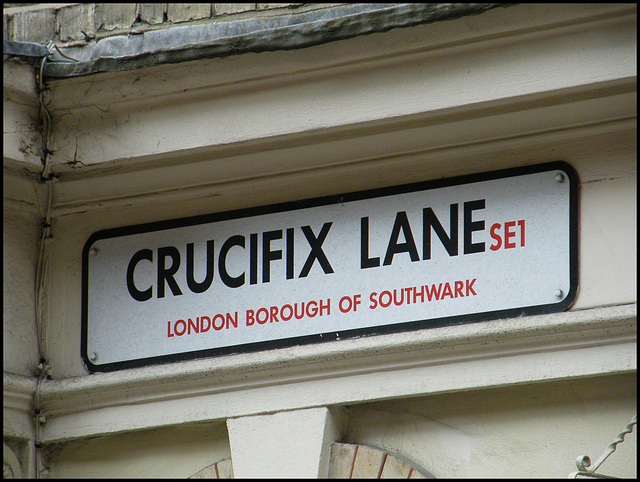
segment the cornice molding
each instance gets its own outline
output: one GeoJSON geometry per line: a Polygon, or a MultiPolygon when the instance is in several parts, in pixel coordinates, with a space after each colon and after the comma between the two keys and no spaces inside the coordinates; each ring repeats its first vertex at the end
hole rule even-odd
{"type": "Polygon", "coordinates": [[[43,439],[49,442],[116,431],[209,420],[318,406],[474,389],[488,387],[636,371],[636,336],[637,304],[632,304],[502,320],[293,347],[269,351],[182,362],[60,380],[43,380],[40,400],[48,421],[43,428],[43,439]]]}

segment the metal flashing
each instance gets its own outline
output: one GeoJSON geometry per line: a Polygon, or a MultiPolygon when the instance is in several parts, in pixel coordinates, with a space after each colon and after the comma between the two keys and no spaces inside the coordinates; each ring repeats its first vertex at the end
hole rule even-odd
{"type": "Polygon", "coordinates": [[[4,39],[3,42],[3,55],[8,55],[20,57],[44,57],[50,54],[48,50],[43,44],[31,42],[26,42],[12,41],[4,39]]]}
{"type": "Polygon", "coordinates": [[[268,51],[298,49],[358,36],[478,14],[497,7],[504,7],[512,4],[349,4],[290,15],[254,18],[242,20],[179,26],[105,38],[85,46],[65,49],[64,56],[54,51],[45,68],[45,77],[52,78],[74,77],[104,72],[135,70],[164,64],[190,61],[194,60],[268,51]],[[69,57],[78,60],[70,62],[69,57]]]}

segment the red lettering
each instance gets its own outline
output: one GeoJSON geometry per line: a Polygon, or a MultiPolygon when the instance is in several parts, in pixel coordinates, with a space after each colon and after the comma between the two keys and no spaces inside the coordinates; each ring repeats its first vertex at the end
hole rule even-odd
{"type": "Polygon", "coordinates": [[[230,313],[227,313],[226,318],[226,328],[229,329],[231,324],[232,325],[236,328],[238,327],[238,313],[236,310],[234,318],[230,313]]]}
{"type": "Polygon", "coordinates": [[[426,284],[425,286],[427,294],[427,298],[430,302],[434,296],[436,300],[439,300],[442,286],[442,282],[438,285],[437,292],[436,290],[436,286],[435,284],[431,285],[432,289],[433,290],[429,291],[429,287],[426,284]]]}
{"type": "Polygon", "coordinates": [[[379,299],[380,306],[387,308],[391,303],[392,301],[392,296],[390,292],[388,291],[383,291],[380,295],[378,301],[379,299]],[[383,295],[384,295],[386,294],[388,298],[388,302],[383,302],[382,299],[383,295]]]}
{"type": "Polygon", "coordinates": [[[464,288],[464,283],[461,281],[455,281],[455,297],[462,296],[460,297],[464,297],[464,295],[462,292],[463,286],[464,288]]]}
{"type": "Polygon", "coordinates": [[[287,304],[282,307],[280,314],[282,318],[283,321],[287,321],[291,319],[293,316],[293,308],[291,305],[287,304]],[[287,316],[286,317],[284,313],[286,308],[289,312],[289,315],[287,316]]]}
{"type": "Polygon", "coordinates": [[[422,303],[424,302],[424,286],[420,286],[420,293],[418,294],[416,290],[416,287],[413,288],[413,302],[416,303],[416,300],[419,295],[422,303]]]}
{"type": "Polygon", "coordinates": [[[453,295],[450,284],[448,282],[445,284],[445,288],[442,295],[442,299],[444,299],[444,297],[448,295],[449,297],[453,298],[453,295]]]}
{"type": "Polygon", "coordinates": [[[473,289],[473,284],[475,283],[476,279],[473,279],[470,284],[468,279],[467,281],[466,279],[466,296],[469,296],[470,291],[475,297],[477,295],[475,291],[473,289]]]}
{"type": "Polygon", "coordinates": [[[515,221],[505,222],[505,249],[515,248],[516,247],[515,242],[511,242],[510,240],[511,238],[515,237],[515,231],[511,231],[511,228],[515,227],[516,222],[515,221]]]}
{"type": "Polygon", "coordinates": [[[223,315],[221,314],[216,314],[213,319],[212,321],[213,327],[216,331],[219,331],[224,328],[225,324],[225,319],[223,315]],[[220,323],[219,325],[215,322],[220,319],[220,323]]]}
{"type": "Polygon", "coordinates": [[[269,311],[265,308],[261,308],[257,311],[256,315],[256,319],[259,324],[264,324],[268,321],[269,317],[269,311]],[[264,319],[261,319],[261,313],[264,313],[264,319]]]}
{"type": "Polygon", "coordinates": [[[525,245],[525,220],[519,220],[518,223],[521,229],[521,236],[520,234],[521,240],[521,247],[524,247],[525,245]]]}
{"type": "Polygon", "coordinates": [[[254,312],[255,311],[247,309],[249,310],[246,310],[246,326],[252,326],[255,322],[254,316],[254,312]]]}
{"type": "Polygon", "coordinates": [[[372,292],[370,295],[370,299],[371,305],[370,303],[369,309],[375,309],[377,306],[377,299],[376,301],[377,292],[372,292]]]}
{"type": "Polygon", "coordinates": [[[278,307],[274,306],[270,307],[270,323],[273,323],[275,318],[275,322],[279,322],[278,317],[278,307]]]}
{"type": "Polygon", "coordinates": [[[496,241],[496,244],[492,244],[490,247],[491,250],[495,251],[499,250],[502,244],[502,241],[500,235],[495,232],[501,228],[501,224],[499,223],[495,223],[497,224],[493,224],[490,230],[490,234],[492,238],[496,241]]]}
{"type": "Polygon", "coordinates": [[[314,317],[316,316],[318,312],[317,303],[316,301],[312,301],[307,303],[307,308],[306,313],[308,317],[314,317]],[[310,308],[313,304],[313,309],[312,307],[310,312],[310,308]]]}
{"type": "Polygon", "coordinates": [[[191,330],[192,326],[193,328],[196,333],[199,333],[199,325],[198,327],[199,320],[200,319],[196,318],[196,322],[192,322],[194,321],[190,318],[188,318],[188,334],[191,334],[191,330]]]}
{"type": "Polygon", "coordinates": [[[350,296],[344,296],[340,299],[339,304],[339,308],[342,313],[346,313],[350,311],[351,311],[352,305],[352,301],[350,296]],[[345,300],[347,303],[346,308],[345,305],[345,300]]]}
{"type": "Polygon", "coordinates": [[[404,290],[406,294],[407,303],[410,304],[411,304],[411,300],[410,296],[411,290],[413,288],[408,287],[410,288],[404,288],[404,290]]]}
{"type": "Polygon", "coordinates": [[[187,329],[186,323],[184,320],[180,319],[181,320],[176,321],[174,327],[174,331],[177,336],[182,336],[185,332],[187,329]],[[182,325],[182,331],[180,332],[178,332],[178,328],[177,328],[179,323],[183,324],[182,325]]]}
{"type": "Polygon", "coordinates": [[[400,300],[398,302],[396,295],[398,291],[396,288],[394,291],[393,300],[395,305],[398,306],[402,305],[404,301],[404,292],[403,290],[399,290],[401,295],[400,298],[400,300]]]}
{"type": "MultiPolygon", "coordinates": [[[[323,311],[326,307],[326,314],[330,316],[330,299],[326,299],[326,305],[323,305],[322,300],[320,300],[320,316],[323,316],[323,311]]],[[[357,303],[359,299],[360,295],[356,295],[356,297],[354,297],[355,303],[357,303]],[[357,300],[355,299],[357,296],[357,300]]],[[[355,311],[355,306],[354,309],[355,311]]]]}
{"type": "Polygon", "coordinates": [[[169,320],[168,325],[168,337],[174,337],[174,335],[171,331],[171,323],[169,320]]]}
{"type": "Polygon", "coordinates": [[[211,325],[211,321],[209,317],[205,316],[201,316],[203,317],[200,317],[200,333],[204,333],[208,331],[209,330],[211,325]],[[205,330],[204,328],[204,322],[205,318],[207,321],[207,326],[205,330]]]}

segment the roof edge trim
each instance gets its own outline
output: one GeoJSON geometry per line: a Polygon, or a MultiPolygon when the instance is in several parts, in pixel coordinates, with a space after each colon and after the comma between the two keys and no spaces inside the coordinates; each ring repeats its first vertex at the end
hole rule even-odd
{"type": "Polygon", "coordinates": [[[353,37],[479,14],[497,7],[506,7],[514,4],[483,3],[479,4],[352,4],[289,15],[214,23],[180,26],[134,34],[109,37],[83,47],[65,49],[66,58],[55,52],[45,66],[44,78],[60,78],[81,76],[105,72],[135,70],[166,64],[258,52],[299,49],[353,37]],[[79,61],[68,61],[69,56],[79,61]]]}

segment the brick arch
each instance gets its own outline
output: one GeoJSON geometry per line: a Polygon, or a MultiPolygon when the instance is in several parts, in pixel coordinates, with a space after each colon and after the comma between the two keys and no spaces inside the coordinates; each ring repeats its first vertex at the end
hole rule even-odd
{"type": "MultiPolygon", "coordinates": [[[[423,469],[418,469],[409,462],[399,456],[377,448],[364,445],[341,443],[332,443],[330,465],[328,478],[405,478],[409,479],[424,478],[435,478],[423,469]]],[[[208,466],[189,477],[191,479],[207,478],[218,479],[229,479],[234,478],[231,459],[225,459],[208,466]]]]}
{"type": "Polygon", "coordinates": [[[189,479],[199,479],[203,478],[210,479],[234,479],[232,463],[231,458],[225,459],[210,465],[190,476],[189,479]]]}
{"type": "Polygon", "coordinates": [[[423,469],[418,469],[402,457],[377,448],[364,445],[341,443],[332,443],[329,478],[417,478],[435,478],[423,469]]]}

